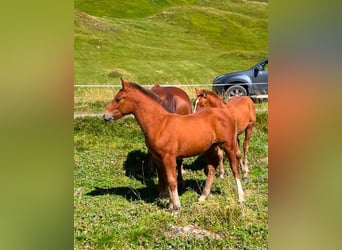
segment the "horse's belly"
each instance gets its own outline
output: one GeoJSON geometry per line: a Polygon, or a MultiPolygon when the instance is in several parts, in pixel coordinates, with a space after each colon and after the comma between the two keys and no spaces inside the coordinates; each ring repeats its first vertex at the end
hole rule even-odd
{"type": "Polygon", "coordinates": [[[203,153],[209,149],[215,142],[213,141],[200,142],[197,140],[195,141],[182,141],[179,145],[177,149],[177,157],[182,158],[190,157],[199,155],[203,153]]]}

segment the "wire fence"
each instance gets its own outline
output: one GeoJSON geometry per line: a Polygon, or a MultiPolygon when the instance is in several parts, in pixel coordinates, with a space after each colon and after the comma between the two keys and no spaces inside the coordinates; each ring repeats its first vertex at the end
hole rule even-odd
{"type": "MultiPolygon", "coordinates": [[[[116,88],[121,87],[121,84],[75,84],[74,87],[77,88],[116,88]]],[[[207,84],[163,84],[160,86],[169,87],[193,87],[202,87],[207,86],[211,87],[216,86],[225,86],[228,84],[211,84],[205,83],[207,84]]],[[[141,86],[147,88],[153,87],[156,84],[138,84],[141,86]]],[[[253,85],[266,84],[268,83],[253,83],[253,85]]],[[[246,85],[249,83],[243,83],[240,85],[246,85]]]]}
{"type": "MultiPolygon", "coordinates": [[[[121,84],[74,84],[74,119],[78,118],[89,117],[98,117],[102,116],[103,109],[111,100],[118,90],[122,87],[121,84]]],[[[177,87],[183,89],[189,96],[191,100],[195,100],[195,88],[203,88],[211,90],[215,86],[224,86],[224,84],[163,84],[160,86],[167,87],[177,87]]],[[[254,98],[259,99],[268,99],[268,95],[261,95],[257,96],[254,96],[254,98]]],[[[156,84],[140,84],[141,87],[150,88],[156,84]]],[[[265,106],[260,109],[263,110],[267,109],[267,105],[262,105],[265,106]]]]}

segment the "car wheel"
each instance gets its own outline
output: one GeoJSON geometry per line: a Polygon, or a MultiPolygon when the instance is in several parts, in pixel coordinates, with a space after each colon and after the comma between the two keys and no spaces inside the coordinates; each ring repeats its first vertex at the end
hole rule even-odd
{"type": "Polygon", "coordinates": [[[226,90],[226,97],[229,98],[233,97],[234,96],[246,96],[247,94],[247,92],[245,88],[241,86],[237,85],[234,85],[230,87],[226,90]]]}

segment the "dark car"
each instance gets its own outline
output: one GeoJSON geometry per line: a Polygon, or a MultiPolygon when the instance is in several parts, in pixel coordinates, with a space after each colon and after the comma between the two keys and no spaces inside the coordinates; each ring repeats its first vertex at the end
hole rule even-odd
{"type": "Polygon", "coordinates": [[[221,95],[225,98],[229,98],[233,96],[242,96],[246,95],[255,98],[268,98],[268,57],[247,70],[236,72],[224,74],[218,76],[214,79],[213,84],[213,89],[217,94],[221,95]]]}

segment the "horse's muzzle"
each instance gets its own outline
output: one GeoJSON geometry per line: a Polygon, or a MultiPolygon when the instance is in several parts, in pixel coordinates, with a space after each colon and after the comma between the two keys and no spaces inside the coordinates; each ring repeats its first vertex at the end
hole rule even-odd
{"type": "Polygon", "coordinates": [[[103,119],[107,122],[112,122],[113,120],[113,115],[109,113],[105,113],[103,116],[103,119]]]}

